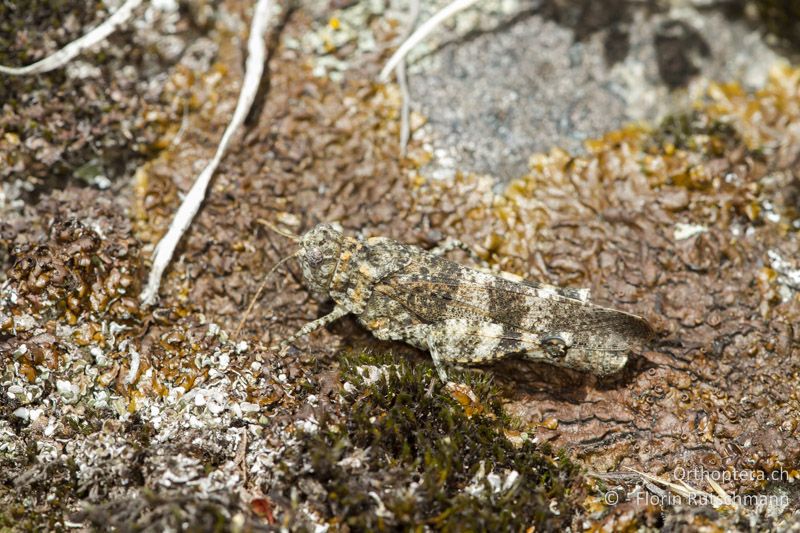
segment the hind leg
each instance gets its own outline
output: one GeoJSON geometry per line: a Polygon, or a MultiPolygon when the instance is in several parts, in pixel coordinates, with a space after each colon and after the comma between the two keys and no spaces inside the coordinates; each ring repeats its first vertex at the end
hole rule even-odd
{"type": "Polygon", "coordinates": [[[519,332],[509,331],[504,325],[488,321],[464,319],[447,319],[438,323],[429,325],[426,341],[440,375],[446,382],[445,366],[455,364],[462,364],[466,365],[486,363],[500,359],[514,353],[518,353],[524,349],[524,345],[528,339],[523,339],[519,332]]]}
{"type": "Polygon", "coordinates": [[[437,347],[431,347],[429,349],[435,368],[442,383],[448,383],[449,381],[446,370],[446,364],[443,359],[437,347]]]}

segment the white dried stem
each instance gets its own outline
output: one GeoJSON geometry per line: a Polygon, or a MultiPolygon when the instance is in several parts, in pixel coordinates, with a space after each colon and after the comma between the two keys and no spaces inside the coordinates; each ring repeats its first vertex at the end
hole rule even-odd
{"type": "Polygon", "coordinates": [[[175,248],[202,204],[210,181],[234,134],[244,121],[251,107],[259,86],[266,60],[267,51],[265,41],[271,9],[271,0],[259,0],[255,7],[248,40],[248,56],[246,61],[244,79],[233,116],[224,133],[213,158],[196,179],[192,187],[179,208],[166,234],[155,247],[153,261],[147,284],[139,297],[144,305],[152,305],[157,299],[161,278],[173,255],[175,248]]]}
{"type": "MultiPolygon", "coordinates": [[[[407,145],[410,137],[410,93],[407,78],[404,57],[398,64],[395,70],[402,97],[401,116],[400,148],[401,156],[405,157],[407,145]]],[[[416,25],[419,14],[420,6],[419,0],[410,0],[408,27],[406,33],[403,37],[403,41],[412,33],[416,25]]]]}
{"type": "Polygon", "coordinates": [[[382,82],[388,81],[390,74],[412,49],[429,35],[442,22],[456,13],[470,7],[480,0],[455,0],[443,8],[418,28],[398,49],[391,57],[381,71],[378,79],[382,82]]]}
{"type": "Polygon", "coordinates": [[[83,51],[104,40],[129,19],[136,8],[141,4],[143,0],[127,0],[123,5],[102,23],[81,37],[71,42],[53,54],[35,63],[22,67],[9,67],[0,65],[0,73],[19,76],[44,73],[64,66],[83,51]]]}

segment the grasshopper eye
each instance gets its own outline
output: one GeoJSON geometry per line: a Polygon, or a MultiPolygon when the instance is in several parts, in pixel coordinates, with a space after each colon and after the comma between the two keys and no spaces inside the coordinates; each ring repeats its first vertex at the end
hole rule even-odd
{"type": "Polygon", "coordinates": [[[556,335],[543,337],[540,343],[545,352],[552,358],[560,359],[566,357],[568,346],[564,339],[556,335]]]}
{"type": "Polygon", "coordinates": [[[306,251],[306,256],[307,260],[312,267],[317,267],[322,261],[322,253],[317,249],[313,248],[306,251]]]}

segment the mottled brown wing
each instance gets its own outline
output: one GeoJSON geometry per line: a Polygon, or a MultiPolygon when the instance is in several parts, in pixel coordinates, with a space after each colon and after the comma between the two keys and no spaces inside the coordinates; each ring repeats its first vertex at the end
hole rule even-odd
{"type": "Polygon", "coordinates": [[[652,336],[652,330],[645,320],[637,316],[591,304],[565,295],[573,293],[552,287],[511,281],[498,276],[468,268],[438,257],[426,256],[409,264],[403,271],[396,273],[376,286],[375,290],[392,298],[421,320],[430,323],[456,318],[497,323],[506,327],[505,335],[533,333],[541,337],[570,331],[575,342],[588,349],[603,350],[626,350],[631,343],[644,341],[652,336]]]}

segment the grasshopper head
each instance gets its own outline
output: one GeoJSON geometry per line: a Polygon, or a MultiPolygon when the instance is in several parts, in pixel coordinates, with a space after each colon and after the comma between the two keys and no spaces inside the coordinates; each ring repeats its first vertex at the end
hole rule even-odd
{"type": "Polygon", "coordinates": [[[300,241],[300,249],[297,255],[307,286],[318,300],[328,300],[330,283],[340,257],[343,234],[332,226],[324,223],[316,226],[303,235],[300,241]]]}

